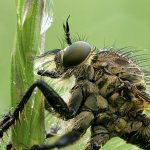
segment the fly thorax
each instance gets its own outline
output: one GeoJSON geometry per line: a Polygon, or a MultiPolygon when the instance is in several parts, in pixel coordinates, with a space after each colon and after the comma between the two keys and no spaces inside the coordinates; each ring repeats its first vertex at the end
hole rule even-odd
{"type": "Polygon", "coordinates": [[[109,51],[100,51],[94,55],[91,61],[91,65],[92,65],[95,71],[95,78],[96,83],[98,86],[102,95],[105,96],[113,90],[113,88],[117,87],[117,85],[115,82],[119,79],[121,79],[123,81],[128,81],[132,84],[136,86],[138,90],[145,89],[146,87],[146,82],[145,84],[144,74],[141,70],[138,65],[137,65],[131,60],[126,57],[122,56],[122,55],[115,52],[109,51]]]}
{"type": "Polygon", "coordinates": [[[85,98],[92,94],[98,94],[99,92],[99,90],[95,83],[91,82],[87,80],[81,80],[78,84],[81,82],[82,82],[83,92],[85,98]]]}
{"type": "Polygon", "coordinates": [[[94,68],[90,65],[84,64],[80,66],[78,66],[76,67],[73,72],[74,75],[77,80],[80,79],[78,80],[82,79],[85,79],[91,81],[93,80],[94,76],[94,68]]]}
{"type": "Polygon", "coordinates": [[[115,89],[116,91],[121,84],[117,76],[114,75],[104,74],[103,75],[100,79],[96,81],[96,84],[99,90],[99,92],[102,96],[106,97],[110,94],[114,92],[115,92],[115,89]]]}

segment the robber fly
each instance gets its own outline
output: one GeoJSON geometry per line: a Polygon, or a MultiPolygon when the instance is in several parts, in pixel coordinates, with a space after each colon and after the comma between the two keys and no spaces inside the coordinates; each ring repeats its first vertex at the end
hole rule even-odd
{"type": "Polygon", "coordinates": [[[15,109],[11,117],[5,117],[0,123],[0,138],[2,138],[4,133],[18,120],[20,114],[23,110],[34,90],[37,86],[39,88],[45,97],[47,105],[55,111],[62,119],[67,121],[71,120],[72,124],[70,129],[52,144],[47,144],[33,145],[30,150],[46,150],[56,148],[61,148],[72,144],[81,138],[85,134],[87,129],[91,126],[91,136],[86,146],[85,150],[99,150],[110,139],[114,137],[119,137],[123,139],[128,143],[136,145],[145,150],[150,150],[150,119],[147,115],[143,114],[144,109],[149,107],[150,102],[150,98],[146,91],[147,86],[144,78],[144,74],[138,66],[124,54],[107,49],[103,49],[95,51],[90,44],[84,41],[80,41],[72,42],[70,35],[68,20],[67,18],[66,23],[63,25],[68,46],[62,50],[63,49],[54,49],[40,56],[41,58],[46,56],[51,57],[52,55],[54,59],[52,60],[55,64],[55,70],[40,70],[36,73],[41,76],[45,76],[54,79],[59,79],[57,78],[66,79],[75,76],[75,84],[70,90],[71,96],[67,104],[54,89],[42,80],[35,81],[28,89],[15,109]]]}

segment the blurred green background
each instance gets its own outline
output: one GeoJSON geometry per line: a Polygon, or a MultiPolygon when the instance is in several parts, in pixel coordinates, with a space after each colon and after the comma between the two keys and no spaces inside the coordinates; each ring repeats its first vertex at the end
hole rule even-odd
{"type": "MultiPolygon", "coordinates": [[[[61,46],[58,37],[63,37],[63,31],[62,24],[70,13],[71,17],[69,21],[71,30],[72,36],[77,34],[82,35],[86,35],[89,43],[99,48],[104,47],[104,45],[111,45],[115,42],[117,47],[133,46],[139,49],[147,49],[147,52],[150,54],[150,37],[150,1],[146,0],[92,0],[54,0],[54,21],[51,27],[48,31],[46,35],[46,49],[58,48],[61,46]]],[[[3,114],[10,106],[10,67],[11,51],[13,47],[14,43],[14,39],[16,31],[16,19],[15,0],[1,1],[0,2],[0,114],[3,114]]]]}

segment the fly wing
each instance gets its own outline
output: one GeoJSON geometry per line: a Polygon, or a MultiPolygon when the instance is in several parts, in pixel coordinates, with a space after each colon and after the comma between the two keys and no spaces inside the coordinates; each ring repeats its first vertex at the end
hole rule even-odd
{"type": "Polygon", "coordinates": [[[137,90],[137,97],[144,101],[146,101],[150,103],[150,96],[148,94],[140,92],[141,91],[137,90]]]}
{"type": "Polygon", "coordinates": [[[138,90],[140,89],[136,89],[138,88],[133,84],[128,81],[124,81],[120,79],[121,82],[124,83],[124,84],[130,91],[134,96],[138,98],[144,102],[146,102],[150,103],[150,98],[149,94],[148,94],[144,91],[145,92],[138,90]]]}

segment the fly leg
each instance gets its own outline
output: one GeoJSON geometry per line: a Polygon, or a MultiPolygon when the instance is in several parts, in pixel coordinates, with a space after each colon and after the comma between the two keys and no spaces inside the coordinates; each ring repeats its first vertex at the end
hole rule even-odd
{"type": "Polygon", "coordinates": [[[120,137],[127,141],[127,143],[130,143],[136,145],[144,150],[150,150],[150,117],[147,116],[143,114],[140,114],[136,116],[132,121],[128,123],[124,134],[120,137]]]}
{"type": "MultiPolygon", "coordinates": [[[[12,115],[9,119],[3,119],[0,123],[1,124],[0,129],[0,138],[4,137],[3,136],[3,133],[7,131],[10,127],[12,125],[19,119],[19,116],[22,111],[24,108],[26,103],[27,103],[35,88],[38,87],[41,91],[45,97],[47,101],[50,105],[55,111],[55,112],[59,114],[59,116],[63,118],[64,119],[70,119],[74,117],[77,113],[79,108],[82,101],[82,96],[78,96],[77,98],[79,98],[79,102],[77,99],[73,107],[75,107],[75,109],[73,108],[70,109],[64,101],[59,95],[56,91],[54,91],[52,87],[51,87],[43,81],[41,80],[37,80],[31,85],[21,100],[15,109],[12,115]]],[[[82,95],[81,93],[77,93],[77,94],[82,95]]]]}
{"type": "Polygon", "coordinates": [[[38,75],[43,76],[54,78],[59,78],[60,76],[57,72],[53,71],[41,70],[40,69],[37,73],[38,75]]]}
{"type": "Polygon", "coordinates": [[[3,118],[1,122],[0,123],[0,129],[11,117],[10,112],[11,111],[7,112],[3,115],[3,118]]]}
{"type": "MultiPolygon", "coordinates": [[[[57,125],[53,125],[55,126],[52,126],[46,134],[46,139],[49,138],[56,136],[58,131],[62,128],[61,127],[57,125]]],[[[6,146],[6,150],[11,150],[12,146],[12,144],[10,141],[6,146]]]]}
{"type": "Polygon", "coordinates": [[[90,141],[88,143],[87,148],[86,146],[85,150],[97,150],[101,149],[102,145],[103,145],[112,137],[110,133],[109,133],[107,129],[102,126],[95,126],[93,127],[92,128],[92,133],[90,141]]]}
{"type": "Polygon", "coordinates": [[[6,150],[11,150],[12,148],[12,143],[10,141],[6,146],[6,150]]]}
{"type": "Polygon", "coordinates": [[[50,138],[56,136],[58,131],[62,128],[60,126],[56,124],[57,125],[54,125],[50,128],[46,134],[46,138],[50,138]]]}
{"type": "Polygon", "coordinates": [[[94,118],[94,116],[92,112],[83,111],[72,120],[73,122],[73,126],[70,131],[67,131],[69,132],[65,134],[60,137],[55,143],[51,144],[46,144],[36,145],[32,146],[31,150],[47,150],[55,148],[61,148],[69,145],[75,142],[81,138],[85,133],[88,128],[91,124],[94,118]]]}

